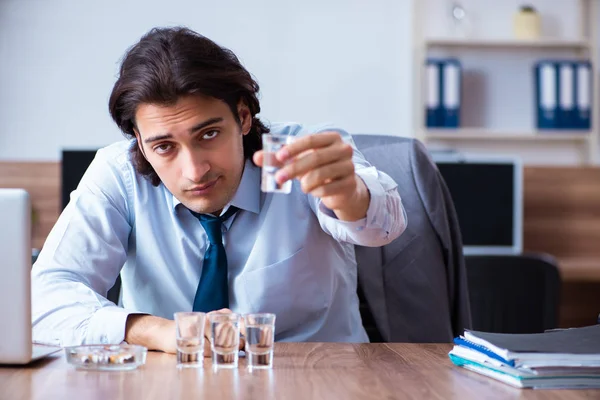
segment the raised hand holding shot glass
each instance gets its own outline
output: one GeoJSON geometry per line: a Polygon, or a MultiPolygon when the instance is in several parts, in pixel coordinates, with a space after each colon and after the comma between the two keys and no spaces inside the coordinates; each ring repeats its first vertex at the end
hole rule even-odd
{"type": "Polygon", "coordinates": [[[203,367],[204,350],[205,313],[199,312],[177,312],[174,315],[176,326],[177,366],[182,368],[195,367],[203,367]]]}
{"type": "Polygon", "coordinates": [[[215,312],[208,315],[210,326],[210,334],[212,358],[213,367],[218,368],[236,368],[238,365],[238,355],[240,343],[240,315],[235,313],[223,313],[215,312]]]}
{"type": "Polygon", "coordinates": [[[261,190],[264,192],[269,192],[289,194],[291,192],[292,182],[288,181],[280,185],[275,178],[276,172],[285,164],[276,158],[276,153],[282,148],[293,141],[293,137],[288,135],[262,134],[263,153],[263,162],[261,180],[261,190]]]}
{"type": "MultiPolygon", "coordinates": [[[[321,131],[314,134],[296,136],[277,151],[275,158],[278,162],[275,177],[277,187],[282,188],[292,180],[297,180],[301,191],[320,199],[322,205],[333,212],[338,219],[344,221],[356,221],[365,217],[370,203],[370,193],[364,181],[356,174],[353,159],[353,147],[351,143],[345,142],[340,133],[335,131],[321,131]]],[[[263,168],[264,175],[267,155],[270,150],[265,146],[262,151],[257,151],[253,156],[254,163],[263,168]]]]}
{"type": "Polygon", "coordinates": [[[272,368],[273,360],[273,349],[276,315],[269,313],[258,313],[254,314],[249,314],[245,315],[246,337],[246,344],[245,349],[248,367],[251,369],[256,368],[264,369],[267,368],[272,368]]]}

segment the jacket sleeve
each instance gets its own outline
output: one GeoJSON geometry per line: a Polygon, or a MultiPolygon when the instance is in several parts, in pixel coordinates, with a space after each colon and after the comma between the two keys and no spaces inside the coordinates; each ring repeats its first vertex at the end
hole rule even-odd
{"type": "Polygon", "coordinates": [[[423,144],[415,140],[413,145],[416,147],[414,152],[416,159],[414,165],[417,166],[415,172],[418,176],[415,181],[433,226],[443,245],[444,258],[446,269],[448,290],[453,336],[455,337],[463,334],[465,329],[471,329],[471,318],[465,262],[462,249],[462,241],[458,218],[448,189],[438,169],[434,168],[418,168],[426,163],[435,165],[429,156],[423,144]],[[427,193],[427,188],[434,188],[438,195],[427,193]],[[434,198],[443,197],[443,202],[434,202],[434,198]]]}

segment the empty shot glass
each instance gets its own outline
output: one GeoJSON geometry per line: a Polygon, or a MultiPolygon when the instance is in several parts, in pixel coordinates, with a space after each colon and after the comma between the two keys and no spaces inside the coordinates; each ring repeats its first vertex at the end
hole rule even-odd
{"type": "Polygon", "coordinates": [[[201,312],[178,312],[174,314],[176,325],[177,368],[186,368],[190,367],[195,368],[203,366],[204,354],[204,341],[205,319],[205,313],[201,312]]]}
{"type": "Polygon", "coordinates": [[[209,313],[211,347],[212,357],[212,365],[216,368],[237,368],[238,364],[238,358],[240,338],[240,315],[235,313],[217,313],[209,313]]]}
{"type": "Polygon", "coordinates": [[[250,369],[255,368],[265,369],[272,368],[273,362],[273,348],[275,329],[275,314],[269,313],[257,313],[253,314],[248,314],[244,316],[246,328],[246,341],[245,348],[247,364],[250,369]]]}
{"type": "Polygon", "coordinates": [[[282,148],[293,141],[293,136],[286,135],[264,134],[262,136],[263,154],[263,164],[261,176],[261,190],[264,192],[269,192],[289,194],[291,192],[292,184],[291,179],[280,185],[275,179],[275,173],[285,164],[276,159],[276,153],[282,148]]]}

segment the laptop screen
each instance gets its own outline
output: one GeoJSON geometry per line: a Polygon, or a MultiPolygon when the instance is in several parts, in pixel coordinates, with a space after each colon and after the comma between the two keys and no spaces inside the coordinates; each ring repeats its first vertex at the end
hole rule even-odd
{"type": "Polygon", "coordinates": [[[0,189],[0,220],[2,224],[0,231],[0,277],[0,320],[2,324],[0,331],[0,363],[22,363],[30,360],[32,348],[31,339],[32,330],[31,319],[31,205],[28,193],[21,189],[0,189]]]}

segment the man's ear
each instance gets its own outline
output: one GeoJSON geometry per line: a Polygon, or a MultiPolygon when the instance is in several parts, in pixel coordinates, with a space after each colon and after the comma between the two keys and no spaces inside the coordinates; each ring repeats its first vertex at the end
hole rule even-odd
{"type": "Polygon", "coordinates": [[[245,135],[249,132],[252,126],[252,116],[249,109],[242,99],[240,100],[237,107],[238,115],[240,120],[241,130],[242,134],[245,135]]]}

